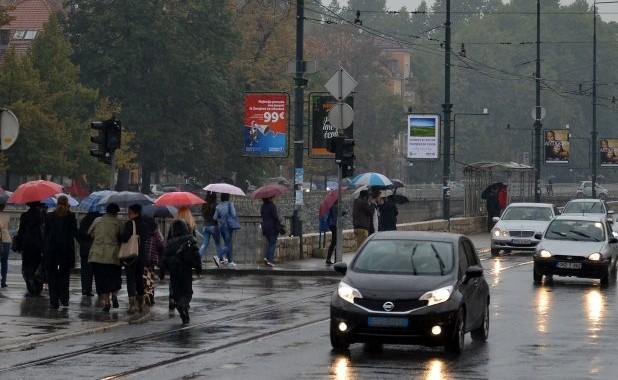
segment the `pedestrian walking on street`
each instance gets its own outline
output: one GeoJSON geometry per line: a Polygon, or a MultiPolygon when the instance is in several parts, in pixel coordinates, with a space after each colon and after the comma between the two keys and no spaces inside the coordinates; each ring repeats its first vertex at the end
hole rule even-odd
{"type": "Polygon", "coordinates": [[[276,205],[274,203],[274,197],[269,198],[264,198],[263,201],[260,212],[262,221],[261,224],[262,233],[265,239],[264,252],[264,257],[263,259],[266,266],[273,267],[274,256],[277,243],[278,236],[285,233],[283,226],[279,217],[276,205]]]}
{"type": "Polygon", "coordinates": [[[2,245],[0,253],[0,271],[1,277],[0,286],[5,289],[7,286],[6,279],[7,281],[8,263],[8,258],[10,253],[11,243],[11,237],[9,231],[10,215],[4,211],[6,204],[0,204],[0,229],[1,239],[2,245]]]}
{"type": "Polygon", "coordinates": [[[369,205],[368,194],[368,190],[362,190],[360,194],[359,198],[355,199],[353,205],[353,226],[357,250],[362,245],[369,235],[370,226],[372,222],[373,214],[371,206],[369,205]]]}
{"type": "Polygon", "coordinates": [[[144,288],[144,301],[147,306],[153,306],[155,302],[156,274],[155,268],[159,266],[162,254],[165,247],[161,233],[157,225],[153,219],[149,218],[144,218],[146,225],[150,232],[146,240],[141,242],[145,247],[144,250],[144,272],[143,276],[144,288]]]}
{"type": "Polygon", "coordinates": [[[127,243],[133,235],[134,227],[140,241],[138,256],[129,262],[123,263],[125,272],[129,302],[128,314],[132,314],[143,311],[144,301],[144,283],[143,279],[144,271],[144,267],[145,245],[142,243],[147,240],[152,232],[151,226],[143,219],[141,214],[142,208],[140,204],[133,204],[128,209],[128,216],[129,220],[125,224],[120,237],[120,243],[127,243]]]}
{"type": "Polygon", "coordinates": [[[200,250],[200,255],[204,258],[207,254],[207,250],[211,237],[215,244],[215,249],[216,255],[212,257],[217,266],[221,265],[219,261],[220,243],[220,233],[217,221],[213,219],[216,210],[217,202],[216,193],[210,193],[205,197],[205,202],[202,206],[202,213],[204,222],[203,241],[200,250]]]}
{"type": "Polygon", "coordinates": [[[331,240],[326,259],[326,265],[331,265],[335,263],[331,259],[333,254],[336,248],[337,240],[337,228],[338,206],[338,199],[329,210],[327,217],[327,221],[328,227],[331,233],[331,240]]]}
{"type": "Polygon", "coordinates": [[[500,216],[500,206],[498,198],[498,189],[499,184],[494,184],[487,187],[482,193],[480,198],[485,199],[486,203],[487,217],[487,230],[490,232],[494,225],[493,218],[500,216]]]}
{"type": "Polygon", "coordinates": [[[177,219],[183,220],[186,224],[188,228],[190,233],[195,237],[196,235],[196,222],[191,212],[190,208],[186,207],[179,207],[177,215],[177,219]]]}
{"type": "Polygon", "coordinates": [[[202,269],[198,245],[195,239],[189,230],[188,226],[181,220],[176,220],[172,223],[170,238],[167,242],[161,264],[159,276],[163,280],[166,272],[170,272],[170,282],[174,290],[173,294],[174,302],[184,325],[189,322],[189,308],[193,293],[192,286],[192,271],[194,267],[198,276],[202,269]]]}
{"type": "Polygon", "coordinates": [[[240,228],[234,204],[230,200],[230,195],[222,192],[221,197],[221,202],[216,207],[215,213],[213,217],[218,223],[223,243],[218,258],[220,264],[235,267],[236,265],[233,260],[233,232],[240,228]]]}
{"type": "Polygon", "coordinates": [[[93,278],[93,274],[91,266],[89,263],[89,256],[92,243],[92,237],[88,232],[93,222],[102,215],[98,212],[89,212],[81,219],[79,226],[80,265],[81,285],[82,295],[91,297],[93,294],[92,290],[93,278]]]}
{"type": "Polygon", "coordinates": [[[43,288],[43,279],[41,275],[44,271],[42,264],[42,254],[44,242],[43,237],[45,216],[43,212],[41,203],[37,202],[32,202],[27,204],[29,209],[20,216],[20,222],[17,234],[13,241],[13,250],[20,253],[22,257],[22,275],[26,284],[29,296],[39,296],[43,288]]]}
{"type": "Polygon", "coordinates": [[[69,296],[70,274],[71,269],[75,267],[75,240],[79,239],[76,216],[69,209],[68,197],[64,196],[59,196],[57,202],[55,209],[47,214],[45,225],[45,236],[44,259],[48,280],[50,303],[51,309],[58,309],[60,304],[64,307],[68,307],[69,296]]]}
{"type": "Polygon", "coordinates": [[[371,193],[371,197],[369,201],[370,206],[372,214],[371,215],[371,221],[369,231],[369,236],[379,231],[379,222],[380,216],[379,212],[381,204],[382,204],[381,191],[374,188],[371,193]]]}
{"type": "Polygon", "coordinates": [[[380,217],[379,222],[379,231],[393,231],[397,229],[397,221],[398,211],[393,195],[389,195],[391,196],[386,197],[382,203],[379,208],[379,213],[380,217]]]}
{"type": "Polygon", "coordinates": [[[92,239],[92,243],[88,259],[93,271],[96,285],[96,290],[102,304],[104,312],[109,312],[111,307],[118,308],[117,292],[121,289],[122,281],[122,268],[118,256],[120,244],[119,237],[123,229],[123,223],[119,220],[117,216],[120,210],[117,204],[112,203],[106,206],[106,214],[96,219],[89,228],[88,233],[92,239]]]}

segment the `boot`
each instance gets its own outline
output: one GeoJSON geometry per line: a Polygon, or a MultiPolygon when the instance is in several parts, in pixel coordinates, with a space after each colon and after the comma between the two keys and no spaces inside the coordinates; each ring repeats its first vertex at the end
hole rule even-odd
{"type": "Polygon", "coordinates": [[[142,295],[137,295],[136,298],[136,307],[139,313],[143,313],[145,308],[144,303],[144,296],[142,295]]]}
{"type": "Polygon", "coordinates": [[[137,310],[137,308],[136,297],[129,297],[129,306],[127,312],[130,315],[135,314],[137,310]]]}

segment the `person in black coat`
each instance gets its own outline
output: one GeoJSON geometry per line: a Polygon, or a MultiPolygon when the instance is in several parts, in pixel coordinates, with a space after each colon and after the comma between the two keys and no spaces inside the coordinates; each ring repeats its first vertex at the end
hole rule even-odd
{"type": "Polygon", "coordinates": [[[44,220],[45,216],[42,210],[41,203],[37,202],[28,203],[29,209],[20,216],[20,222],[17,234],[15,237],[12,248],[15,252],[20,252],[22,257],[22,275],[26,284],[29,295],[36,296],[40,295],[43,288],[43,282],[41,277],[37,275],[37,271],[41,265],[42,261],[44,220]]]}
{"type": "Polygon", "coordinates": [[[167,243],[160,266],[159,278],[164,279],[166,271],[170,273],[170,283],[173,290],[173,295],[174,303],[184,324],[189,323],[189,308],[193,293],[192,288],[192,269],[195,268],[198,275],[201,273],[202,269],[201,259],[199,253],[199,247],[195,239],[190,232],[185,222],[181,220],[175,220],[171,227],[170,234],[170,238],[167,243]]]}
{"type": "Polygon", "coordinates": [[[75,240],[78,239],[78,233],[76,217],[69,209],[68,198],[65,196],[59,196],[55,210],[47,214],[45,225],[45,237],[44,260],[48,278],[50,302],[51,308],[55,309],[59,308],[59,300],[63,307],[68,307],[70,271],[75,265],[75,240]]]}
{"type": "Polygon", "coordinates": [[[103,215],[98,212],[88,212],[82,219],[79,225],[79,236],[80,258],[80,265],[81,283],[82,295],[87,296],[93,296],[93,273],[92,268],[88,261],[89,255],[93,240],[92,236],[88,232],[90,227],[96,218],[97,218],[103,215]]]}
{"type": "Polygon", "coordinates": [[[260,212],[262,220],[261,226],[263,235],[265,238],[265,255],[264,259],[265,265],[272,267],[274,266],[273,262],[278,236],[283,230],[281,221],[278,215],[277,209],[272,197],[264,199],[260,212]]]}
{"type": "Polygon", "coordinates": [[[387,197],[384,201],[379,207],[380,212],[379,227],[379,231],[393,231],[397,229],[397,222],[398,210],[392,195],[387,197]]]}

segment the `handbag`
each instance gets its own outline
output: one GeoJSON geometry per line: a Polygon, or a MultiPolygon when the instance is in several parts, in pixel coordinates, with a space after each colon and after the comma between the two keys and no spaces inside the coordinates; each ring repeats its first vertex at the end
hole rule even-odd
{"type": "Polygon", "coordinates": [[[231,209],[231,205],[232,204],[228,203],[228,213],[226,219],[227,225],[230,230],[239,230],[241,227],[240,223],[237,216],[232,214],[231,209]]]}
{"type": "Polygon", "coordinates": [[[138,257],[139,253],[139,236],[136,232],[136,225],[135,221],[132,221],[133,233],[127,242],[121,244],[118,257],[120,261],[126,262],[134,259],[138,257]]]}

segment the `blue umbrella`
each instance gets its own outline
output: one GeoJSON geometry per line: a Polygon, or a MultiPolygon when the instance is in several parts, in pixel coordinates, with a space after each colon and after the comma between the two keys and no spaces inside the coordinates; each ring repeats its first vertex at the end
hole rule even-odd
{"type": "Polygon", "coordinates": [[[43,204],[48,208],[52,208],[56,207],[58,199],[58,197],[62,196],[66,196],[68,199],[70,208],[71,207],[75,207],[79,205],[79,203],[76,199],[71,196],[67,194],[58,194],[54,196],[53,196],[42,201],[43,204]]]}
{"type": "Polygon", "coordinates": [[[382,174],[369,172],[369,173],[360,174],[354,178],[351,182],[351,186],[356,187],[361,186],[365,186],[372,187],[374,186],[379,187],[383,187],[392,186],[392,181],[382,174]]]}
{"type": "Polygon", "coordinates": [[[78,209],[86,212],[93,212],[104,213],[105,206],[99,204],[103,197],[116,193],[115,191],[107,190],[92,192],[89,196],[82,200],[79,205],[78,209]]]}

